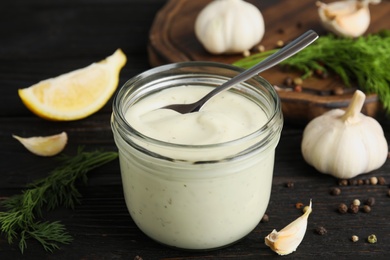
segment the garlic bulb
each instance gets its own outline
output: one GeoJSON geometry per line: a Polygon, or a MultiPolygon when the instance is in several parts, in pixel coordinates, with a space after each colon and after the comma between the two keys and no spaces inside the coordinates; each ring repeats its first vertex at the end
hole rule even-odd
{"type": "Polygon", "coordinates": [[[317,2],[319,16],[321,21],[324,28],[334,33],[339,36],[346,37],[356,37],[360,36],[368,29],[370,22],[370,12],[368,6],[370,3],[375,4],[379,3],[381,0],[346,0],[344,1],[338,1],[327,4],[321,2],[317,2]]]}
{"type": "Polygon", "coordinates": [[[251,4],[240,0],[214,0],[207,5],[198,15],[195,24],[195,35],[207,51],[213,54],[232,53],[240,53],[247,51],[255,45],[260,42],[264,34],[264,22],[263,17],[258,8],[251,4]]]}
{"type": "Polygon", "coordinates": [[[286,255],[291,253],[295,251],[302,241],[306,232],[308,219],[309,216],[312,211],[312,203],[310,200],[310,205],[303,215],[298,218],[292,222],[284,228],[278,232],[274,230],[267,236],[265,238],[265,244],[271,248],[272,250],[280,255],[286,255]]]}
{"type": "Polygon", "coordinates": [[[65,147],[67,143],[67,136],[66,132],[62,132],[62,133],[50,136],[40,137],[42,136],[34,137],[24,138],[14,135],[12,136],[16,139],[27,149],[31,152],[37,155],[42,156],[53,156],[61,152],[65,147]]]}
{"type": "Polygon", "coordinates": [[[388,155],[388,147],[383,130],[379,123],[374,119],[364,115],[360,112],[365,100],[365,94],[358,90],[353,96],[350,104],[346,111],[339,109],[333,109],[314,119],[308,124],[304,130],[301,148],[303,156],[307,163],[313,166],[319,171],[326,174],[330,174],[338,178],[349,179],[363,173],[367,173],[380,167],[385,163],[388,155]]]}

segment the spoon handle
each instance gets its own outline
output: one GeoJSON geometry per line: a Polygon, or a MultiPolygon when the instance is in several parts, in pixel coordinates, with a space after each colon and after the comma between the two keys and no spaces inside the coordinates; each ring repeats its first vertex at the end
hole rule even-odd
{"type": "Polygon", "coordinates": [[[220,86],[215,88],[201,99],[198,104],[198,107],[200,107],[210,98],[220,92],[228,89],[236,84],[247,80],[259,73],[272,67],[300,51],[309,45],[318,38],[318,34],[312,30],[309,30],[288,44],[278,51],[268,57],[267,58],[251,68],[239,74],[226,82],[220,86]]]}

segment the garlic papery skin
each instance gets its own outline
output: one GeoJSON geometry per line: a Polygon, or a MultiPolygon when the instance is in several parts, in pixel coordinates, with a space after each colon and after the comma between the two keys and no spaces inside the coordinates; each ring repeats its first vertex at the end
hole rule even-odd
{"type": "Polygon", "coordinates": [[[68,138],[66,132],[62,132],[62,133],[54,135],[42,137],[43,136],[24,138],[19,136],[13,135],[13,137],[19,141],[25,148],[34,154],[41,156],[52,156],[56,155],[62,151],[65,147],[67,143],[68,138]]]}
{"type": "Polygon", "coordinates": [[[312,212],[312,203],[310,200],[310,204],[305,213],[278,232],[274,230],[268,235],[265,238],[265,244],[271,248],[272,250],[280,255],[286,255],[291,253],[295,251],[302,241],[306,232],[309,214],[312,212]]]}
{"type": "Polygon", "coordinates": [[[344,1],[338,1],[327,4],[321,2],[317,2],[318,9],[318,13],[322,24],[324,28],[333,33],[339,36],[344,37],[350,37],[355,38],[360,36],[364,34],[368,28],[370,24],[371,16],[370,18],[369,3],[376,4],[380,2],[380,0],[348,0],[344,1]]]}
{"type": "Polygon", "coordinates": [[[365,94],[357,89],[353,96],[351,102],[346,111],[339,109],[333,109],[313,119],[304,129],[301,147],[302,154],[306,162],[314,167],[320,172],[342,179],[347,179],[352,178],[358,175],[372,171],[382,166],[386,161],[388,154],[388,145],[381,125],[374,119],[364,115],[360,112],[365,100],[365,94]]]}
{"type": "Polygon", "coordinates": [[[265,29],[263,17],[259,9],[250,3],[239,0],[215,0],[211,2],[199,13],[195,22],[195,33],[197,38],[208,52],[213,54],[234,53],[242,53],[250,49],[262,40],[265,29]]]}

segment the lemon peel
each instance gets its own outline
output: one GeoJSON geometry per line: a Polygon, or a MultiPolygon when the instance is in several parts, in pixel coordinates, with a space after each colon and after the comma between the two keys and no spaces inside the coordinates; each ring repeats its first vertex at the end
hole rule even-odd
{"type": "Polygon", "coordinates": [[[56,77],[43,80],[29,87],[18,90],[19,97],[28,109],[35,114],[45,119],[56,121],[67,121],[78,120],[89,116],[101,109],[108,101],[114,93],[118,85],[120,72],[127,60],[126,56],[121,49],[117,49],[112,55],[107,57],[99,62],[93,63],[86,67],[63,74],[56,77]]]}
{"type": "Polygon", "coordinates": [[[62,132],[62,133],[54,135],[48,136],[41,136],[24,138],[16,135],[11,135],[16,139],[28,150],[34,154],[41,156],[52,156],[56,155],[62,151],[65,147],[67,143],[68,138],[66,132],[62,132]]]}

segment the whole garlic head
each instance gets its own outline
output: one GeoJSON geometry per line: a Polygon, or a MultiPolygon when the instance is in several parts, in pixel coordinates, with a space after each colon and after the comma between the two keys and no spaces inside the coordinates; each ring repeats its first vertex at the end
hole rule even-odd
{"type": "Polygon", "coordinates": [[[382,166],[386,161],[388,154],[388,147],[383,130],[379,123],[374,119],[364,115],[360,112],[365,100],[364,92],[356,91],[349,106],[346,111],[339,109],[334,109],[314,119],[308,124],[304,130],[301,146],[302,153],[304,158],[307,163],[313,166],[319,171],[326,174],[330,174],[341,179],[347,179],[352,178],[360,174],[369,172],[382,166]]]}
{"type": "Polygon", "coordinates": [[[265,28],[263,17],[259,9],[250,3],[239,0],[214,0],[207,5],[198,15],[195,24],[195,35],[207,51],[213,54],[232,53],[241,53],[248,50],[261,41],[263,37],[265,28]]]}
{"type": "Polygon", "coordinates": [[[346,37],[358,37],[362,35],[368,28],[370,23],[370,12],[368,6],[370,3],[375,4],[379,3],[381,0],[346,0],[344,1],[338,1],[327,4],[321,2],[317,2],[319,16],[321,21],[324,28],[333,33],[339,36],[346,37]]]}

